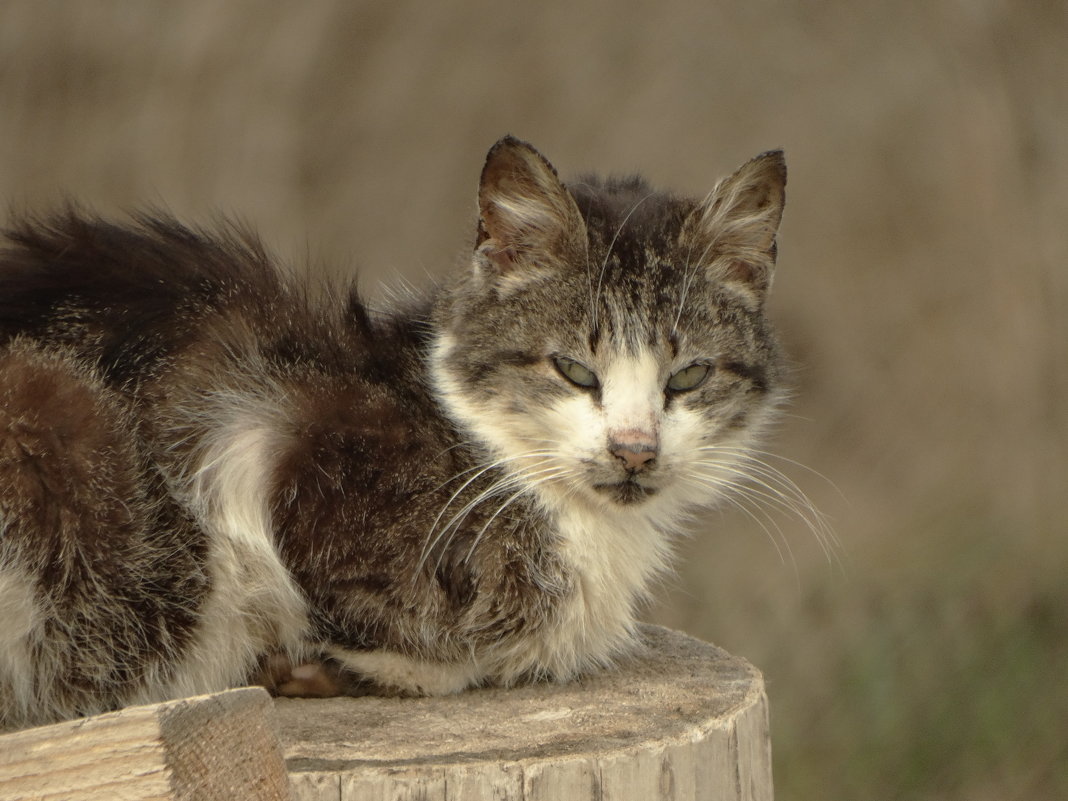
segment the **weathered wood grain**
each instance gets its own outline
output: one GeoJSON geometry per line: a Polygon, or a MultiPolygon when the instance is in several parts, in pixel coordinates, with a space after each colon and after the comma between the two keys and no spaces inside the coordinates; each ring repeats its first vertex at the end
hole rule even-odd
{"type": "Polygon", "coordinates": [[[761,674],[746,662],[706,643],[658,627],[645,627],[645,651],[622,666],[571,684],[482,690],[444,698],[422,699],[356,698],[351,699],[276,699],[276,714],[296,800],[367,801],[411,799],[438,801],[769,801],[773,798],[766,698],[761,674]]]}
{"type": "Polygon", "coordinates": [[[248,688],[128,709],[89,718],[0,735],[0,801],[113,801],[120,798],[141,801],[284,801],[290,798],[287,776],[273,723],[270,697],[262,688],[248,688]]]}
{"type": "Polygon", "coordinates": [[[748,663],[708,644],[656,627],[645,627],[645,649],[627,663],[572,684],[484,690],[432,699],[351,698],[270,700],[263,689],[250,688],[153,705],[0,736],[0,801],[89,801],[123,799],[174,801],[280,801],[292,797],[298,801],[751,801],[770,801],[773,797],[766,697],[761,674],[748,663]]]}

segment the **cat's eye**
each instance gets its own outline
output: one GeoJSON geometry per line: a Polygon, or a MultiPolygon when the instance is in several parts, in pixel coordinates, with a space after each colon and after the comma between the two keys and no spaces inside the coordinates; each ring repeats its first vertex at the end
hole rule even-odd
{"type": "Polygon", "coordinates": [[[599,387],[599,381],[595,373],[579,362],[564,356],[557,356],[552,359],[556,369],[569,381],[577,386],[585,388],[595,388],[599,387]]]}
{"type": "Polygon", "coordinates": [[[667,390],[674,392],[682,392],[695,389],[704,383],[711,371],[709,364],[696,363],[671,375],[667,383],[667,390]]]}

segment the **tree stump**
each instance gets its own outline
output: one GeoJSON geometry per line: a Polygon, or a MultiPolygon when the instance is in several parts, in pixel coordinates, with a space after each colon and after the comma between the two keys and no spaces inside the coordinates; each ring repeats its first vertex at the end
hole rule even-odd
{"type": "Polygon", "coordinates": [[[399,801],[404,798],[431,801],[697,801],[769,801],[773,798],[767,704],[762,677],[754,667],[714,646],[662,628],[642,627],[645,649],[620,667],[570,684],[479,690],[442,698],[418,699],[365,698],[275,700],[275,714],[296,801],[399,801]]]}
{"type": "Polygon", "coordinates": [[[618,667],[570,684],[481,690],[443,698],[419,699],[362,698],[270,700],[263,688],[248,688],[141,707],[0,736],[0,801],[128,799],[171,801],[281,801],[291,796],[297,801],[483,801],[772,801],[772,786],[766,696],[758,670],[718,648],[658,627],[643,627],[644,651],[618,667]]]}

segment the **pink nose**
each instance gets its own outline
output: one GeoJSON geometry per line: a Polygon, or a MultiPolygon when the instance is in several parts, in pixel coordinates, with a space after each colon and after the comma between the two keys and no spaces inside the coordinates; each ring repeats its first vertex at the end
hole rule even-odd
{"type": "Polygon", "coordinates": [[[629,439],[625,441],[614,441],[609,444],[609,451],[621,462],[623,467],[630,473],[636,473],[642,471],[654,461],[658,453],[658,446],[655,439],[647,438],[629,439]]]}

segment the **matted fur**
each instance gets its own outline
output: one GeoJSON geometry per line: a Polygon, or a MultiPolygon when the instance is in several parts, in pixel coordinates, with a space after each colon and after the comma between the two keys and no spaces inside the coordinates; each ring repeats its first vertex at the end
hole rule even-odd
{"type": "Polygon", "coordinates": [[[250,234],[229,227],[209,234],[152,215],[118,226],[73,210],[14,226],[0,268],[0,724],[21,725],[218,688],[253,679],[261,665],[322,659],[339,669],[352,690],[423,694],[536,679],[564,680],[611,662],[633,646],[635,614],[653,578],[669,566],[673,538],[688,517],[743,482],[751,463],[751,446],[781,399],[778,349],[763,313],[786,183],[781,153],[764,154],[743,167],[700,202],[654,192],[641,180],[560,182],[550,164],[529,145],[507,137],[491,149],[479,186],[479,225],[471,264],[434,295],[385,315],[370,315],[354,293],[324,293],[283,275],[250,234]]]}

